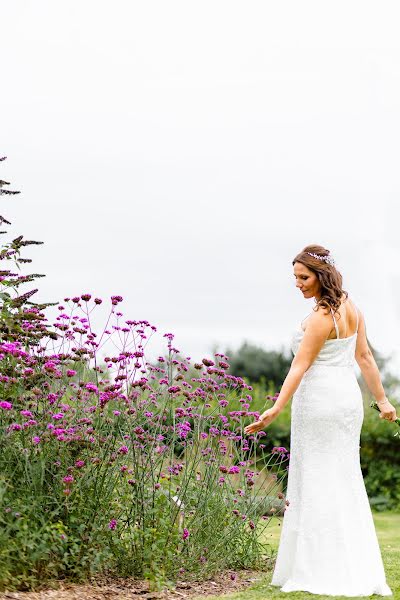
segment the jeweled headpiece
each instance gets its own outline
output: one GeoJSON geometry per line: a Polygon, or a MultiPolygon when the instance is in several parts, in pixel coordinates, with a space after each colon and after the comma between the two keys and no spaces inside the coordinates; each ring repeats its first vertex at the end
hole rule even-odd
{"type": "Polygon", "coordinates": [[[321,260],[333,266],[334,264],[335,266],[335,262],[332,256],[330,255],[324,256],[309,252],[305,252],[308,254],[319,260],[321,260]]]}

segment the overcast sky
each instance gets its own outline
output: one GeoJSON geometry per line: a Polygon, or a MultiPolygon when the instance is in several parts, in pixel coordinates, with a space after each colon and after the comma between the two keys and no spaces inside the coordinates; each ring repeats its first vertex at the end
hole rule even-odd
{"type": "Polygon", "coordinates": [[[46,273],[38,300],[57,300],[87,291],[103,297],[121,293],[126,317],[150,320],[161,332],[174,331],[176,347],[198,359],[215,345],[236,347],[245,339],[269,348],[288,347],[295,326],[314,306],[296,289],[291,260],[306,244],[319,243],[330,249],[344,278],[344,287],[364,313],[370,342],[383,353],[395,353],[396,370],[400,371],[399,173],[400,153],[400,47],[398,2],[217,1],[51,0],[1,2],[1,127],[0,154],[9,156],[0,168],[0,177],[22,191],[20,197],[2,198],[2,213],[13,222],[12,233],[44,241],[45,245],[25,253],[35,259],[31,270],[46,273]]]}

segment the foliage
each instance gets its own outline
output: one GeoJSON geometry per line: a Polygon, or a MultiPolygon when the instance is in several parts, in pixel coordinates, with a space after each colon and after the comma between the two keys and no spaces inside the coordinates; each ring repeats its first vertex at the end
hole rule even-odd
{"type": "Polygon", "coordinates": [[[364,401],[364,421],[361,436],[361,466],[368,495],[372,506],[377,510],[385,510],[390,509],[400,511],[400,478],[399,459],[398,424],[388,422],[379,418],[377,413],[364,401]]]}
{"type": "MultiPolygon", "coordinates": [[[[226,355],[219,353],[194,364],[173,345],[173,334],[165,332],[166,352],[153,363],[146,360],[146,347],[158,330],[146,320],[127,320],[121,311],[122,296],[111,296],[102,332],[93,328],[93,312],[104,309],[106,303],[88,293],[65,298],[53,323],[47,322],[47,304],[35,305],[30,299],[35,289],[21,295],[19,287],[32,282],[38,275],[23,276],[5,268],[1,275],[0,384],[0,587],[10,589],[32,589],[54,578],[82,580],[100,572],[147,577],[156,588],[178,577],[206,577],[223,568],[260,566],[266,558],[266,549],[259,534],[267,527],[274,497],[284,500],[279,488],[286,473],[287,450],[277,447],[259,463],[253,436],[245,437],[242,428],[260,414],[252,409],[252,388],[241,378],[230,374],[226,355]]],[[[1,259],[21,267],[20,249],[28,244],[22,237],[2,246],[1,259]]]]}
{"type": "MultiPolygon", "coordinates": [[[[364,419],[360,439],[360,457],[361,467],[368,496],[372,507],[376,510],[395,510],[400,511],[400,475],[398,454],[399,450],[398,433],[399,428],[397,424],[388,422],[379,418],[377,413],[370,406],[370,395],[363,395],[364,419]]],[[[284,447],[290,450],[291,406],[289,402],[281,413],[266,429],[266,435],[257,449],[257,453],[261,458],[264,453],[269,454],[274,447],[284,447]]],[[[254,383],[252,394],[254,400],[253,409],[261,413],[272,404],[278,393],[262,384],[254,383]],[[264,400],[269,399],[269,403],[264,400]]],[[[282,481],[282,491],[286,490],[287,476],[282,481]]]]}
{"type": "Polygon", "coordinates": [[[252,382],[265,382],[269,385],[280,387],[283,382],[290,367],[292,357],[285,353],[271,350],[266,350],[245,341],[237,351],[233,351],[227,350],[226,354],[230,356],[230,372],[235,375],[241,377],[246,378],[252,382]]]}

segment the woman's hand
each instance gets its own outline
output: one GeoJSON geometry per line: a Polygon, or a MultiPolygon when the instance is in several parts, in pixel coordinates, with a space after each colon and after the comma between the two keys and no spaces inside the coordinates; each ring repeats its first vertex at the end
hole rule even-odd
{"type": "Polygon", "coordinates": [[[395,421],[397,418],[396,412],[396,408],[391,404],[387,398],[386,397],[383,401],[377,402],[380,412],[379,417],[383,419],[391,421],[395,421]]]}
{"type": "Polygon", "coordinates": [[[261,414],[258,420],[251,424],[245,427],[244,431],[246,434],[250,434],[255,433],[262,430],[272,422],[276,418],[279,413],[272,407],[261,414]]]}

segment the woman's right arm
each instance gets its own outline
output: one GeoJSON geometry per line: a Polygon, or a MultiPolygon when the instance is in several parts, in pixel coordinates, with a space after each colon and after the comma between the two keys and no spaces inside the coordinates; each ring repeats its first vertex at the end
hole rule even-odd
{"type": "Polygon", "coordinates": [[[365,322],[362,314],[359,310],[359,325],[355,355],[356,360],[369,389],[375,398],[381,413],[381,417],[387,420],[393,421],[397,418],[396,409],[389,401],[386,396],[382,383],[378,367],[367,342],[365,322]]]}

